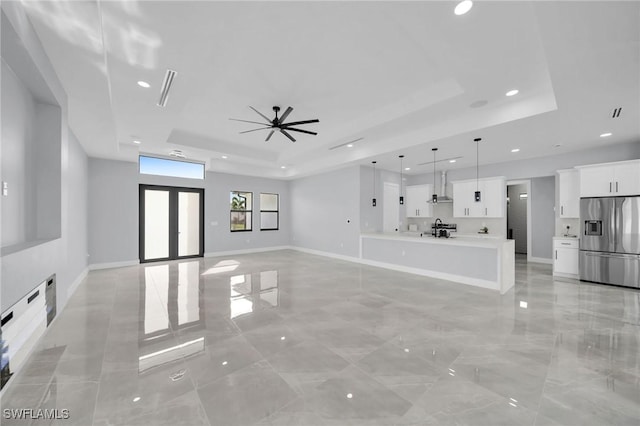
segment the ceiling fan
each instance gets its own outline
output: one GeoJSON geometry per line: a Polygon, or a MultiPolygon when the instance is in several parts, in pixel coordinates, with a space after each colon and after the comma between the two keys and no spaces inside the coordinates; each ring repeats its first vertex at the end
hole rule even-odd
{"type": "Polygon", "coordinates": [[[313,123],[319,123],[318,119],[307,120],[284,123],[284,121],[293,110],[289,105],[281,117],[277,117],[280,110],[280,106],[273,106],[273,110],[275,113],[275,119],[270,119],[253,107],[248,106],[254,111],[262,117],[266,122],[260,122],[245,120],[230,118],[230,120],[250,123],[262,125],[266,126],[250,130],[239,132],[242,133],[247,133],[265,129],[272,129],[264,141],[269,141],[275,131],[279,131],[293,142],[296,142],[295,138],[290,135],[289,131],[305,133],[313,135],[317,135],[317,132],[310,131],[291,127],[292,126],[313,123]]]}

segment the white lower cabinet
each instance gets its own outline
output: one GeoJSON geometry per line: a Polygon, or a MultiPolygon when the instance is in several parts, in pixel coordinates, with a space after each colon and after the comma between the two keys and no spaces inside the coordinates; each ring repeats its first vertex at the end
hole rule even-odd
{"type": "Polygon", "coordinates": [[[579,270],[579,242],[577,238],[566,238],[554,237],[553,242],[553,275],[572,278],[578,278],[579,270]]]}

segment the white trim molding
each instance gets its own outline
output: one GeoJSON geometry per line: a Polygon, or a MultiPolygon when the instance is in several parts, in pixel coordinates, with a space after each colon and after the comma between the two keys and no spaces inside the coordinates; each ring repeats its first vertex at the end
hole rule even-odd
{"type": "Polygon", "coordinates": [[[228,251],[210,252],[204,254],[204,258],[214,257],[227,256],[232,255],[249,254],[256,253],[273,251],[291,249],[291,246],[273,246],[267,247],[250,249],[232,250],[228,251]]]}
{"type": "Polygon", "coordinates": [[[537,263],[550,264],[552,265],[553,264],[553,260],[551,259],[536,257],[535,257],[532,256],[527,259],[529,263],[530,262],[537,263]]]}
{"type": "Polygon", "coordinates": [[[131,266],[135,266],[140,264],[139,260],[129,260],[131,261],[112,262],[106,263],[92,264],[88,266],[89,271],[115,268],[131,266]]]}

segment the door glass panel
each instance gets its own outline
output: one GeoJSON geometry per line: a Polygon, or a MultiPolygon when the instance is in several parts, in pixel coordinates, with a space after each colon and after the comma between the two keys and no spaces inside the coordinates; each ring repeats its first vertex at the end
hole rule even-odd
{"type": "Polygon", "coordinates": [[[178,256],[190,256],[200,254],[200,194],[195,192],[178,192],[178,256]]]}
{"type": "Polygon", "coordinates": [[[144,199],[145,205],[144,217],[145,223],[145,231],[144,256],[145,260],[167,258],[169,257],[169,191],[155,190],[145,190],[145,195],[144,199]]]}

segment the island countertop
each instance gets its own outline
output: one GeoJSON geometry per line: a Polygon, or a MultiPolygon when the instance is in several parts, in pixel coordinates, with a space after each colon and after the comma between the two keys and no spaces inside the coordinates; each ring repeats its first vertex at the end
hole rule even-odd
{"type": "Polygon", "coordinates": [[[404,241],[419,242],[433,244],[441,244],[465,246],[487,247],[496,248],[510,241],[498,235],[488,234],[478,234],[478,236],[466,235],[455,235],[449,238],[437,238],[430,235],[424,235],[420,236],[420,233],[362,233],[360,238],[373,238],[404,241]]]}
{"type": "Polygon", "coordinates": [[[428,276],[496,290],[503,294],[513,287],[515,280],[515,245],[513,240],[507,240],[498,236],[455,236],[451,238],[436,238],[429,235],[421,237],[419,233],[362,233],[360,240],[360,258],[364,263],[416,274],[428,276]]]}

